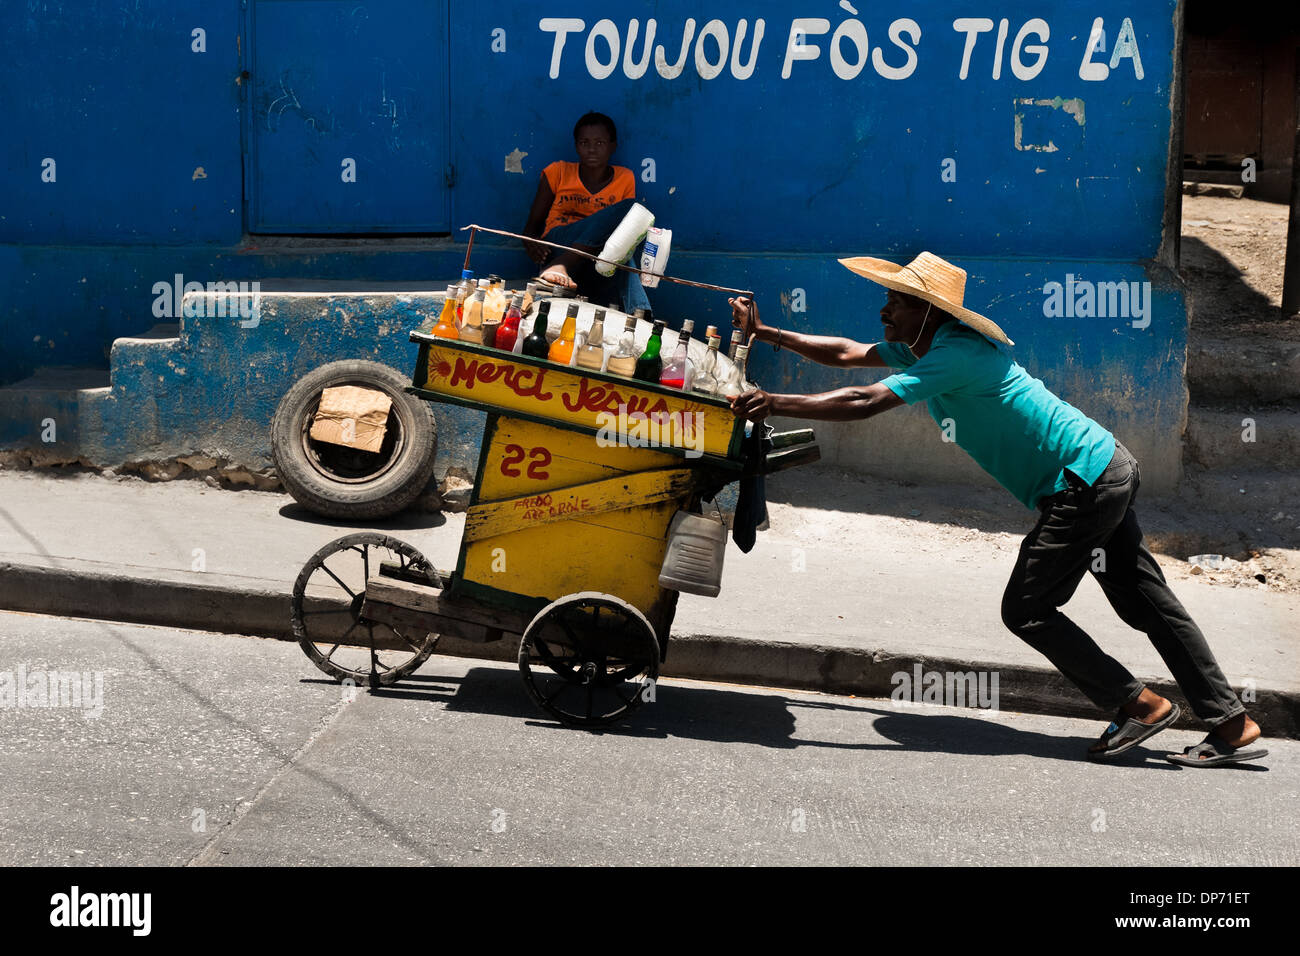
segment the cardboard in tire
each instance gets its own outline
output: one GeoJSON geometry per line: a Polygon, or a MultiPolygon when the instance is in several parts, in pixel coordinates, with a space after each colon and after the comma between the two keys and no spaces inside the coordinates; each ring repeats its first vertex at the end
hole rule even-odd
{"type": "Polygon", "coordinates": [[[404,392],[410,378],[387,365],[367,360],[342,360],[322,366],[305,375],[288,390],[276,410],[271,427],[272,455],[279,477],[295,501],[316,514],[353,521],[390,516],[401,511],[422,494],[433,474],[436,452],[436,421],[429,404],[404,392]],[[323,389],[347,385],[382,391],[392,399],[384,442],[377,453],[311,440],[310,431],[323,389]]]}

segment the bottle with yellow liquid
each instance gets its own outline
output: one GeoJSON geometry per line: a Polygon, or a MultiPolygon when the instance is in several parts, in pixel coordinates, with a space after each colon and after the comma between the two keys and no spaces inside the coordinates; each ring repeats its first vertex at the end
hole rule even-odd
{"type": "Polygon", "coordinates": [[[473,297],[468,301],[463,310],[463,322],[458,336],[461,341],[480,344],[484,343],[484,313],[485,291],[481,289],[474,293],[473,297]]]}
{"type": "Polygon", "coordinates": [[[486,296],[484,310],[483,323],[488,324],[494,324],[500,322],[508,305],[508,298],[506,293],[504,280],[494,277],[486,296]]]}
{"type": "Polygon", "coordinates": [[[638,320],[635,315],[627,317],[622,335],[617,349],[610,357],[606,366],[606,371],[612,374],[627,378],[632,378],[635,370],[636,363],[640,353],[636,346],[635,337],[638,320]]]}
{"type": "Polygon", "coordinates": [[[461,281],[453,287],[456,291],[456,311],[455,316],[458,326],[462,318],[464,305],[476,287],[471,270],[463,269],[461,281]]]}
{"type": "Polygon", "coordinates": [[[454,339],[459,337],[456,321],[456,288],[452,286],[447,286],[443,307],[438,320],[431,330],[431,334],[438,337],[454,339]]]}
{"type": "Polygon", "coordinates": [[[568,310],[558,338],[549,346],[548,359],[553,362],[564,365],[569,365],[573,358],[575,346],[576,328],[576,319],[579,308],[578,303],[570,303],[568,310]]]}
{"type": "Polygon", "coordinates": [[[605,361],[604,334],[604,325],[605,309],[597,309],[585,343],[578,348],[576,363],[579,367],[592,370],[602,370],[605,361]]]}

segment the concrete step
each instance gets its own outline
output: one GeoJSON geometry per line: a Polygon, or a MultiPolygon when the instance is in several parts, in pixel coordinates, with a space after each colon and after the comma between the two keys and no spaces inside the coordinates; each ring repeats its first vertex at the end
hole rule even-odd
{"type": "Polygon", "coordinates": [[[70,366],[52,366],[38,369],[29,377],[0,388],[0,393],[26,393],[34,391],[73,391],[94,390],[108,387],[110,383],[110,373],[108,369],[70,366]]]}
{"type": "Polygon", "coordinates": [[[181,330],[179,322],[163,322],[155,325],[146,332],[136,336],[128,336],[120,337],[114,342],[127,342],[179,340],[181,330]]]}
{"type": "Polygon", "coordinates": [[[1187,376],[1188,388],[1193,402],[1218,404],[1223,402],[1266,403],[1300,400],[1300,339],[1268,339],[1259,337],[1213,338],[1194,336],[1188,346],[1187,376]]]}
{"type": "Polygon", "coordinates": [[[1273,406],[1260,406],[1244,403],[1238,406],[1191,404],[1188,409],[1188,420],[1184,444],[1184,461],[1189,466],[1215,471],[1226,469],[1252,471],[1275,469],[1282,472],[1300,472],[1300,407],[1295,403],[1273,406]]]}
{"type": "Polygon", "coordinates": [[[103,408],[111,393],[108,369],[80,367],[48,367],[39,369],[27,378],[0,388],[0,450],[29,449],[31,461],[42,464],[59,464],[79,461],[81,436],[102,427],[103,408]]]}

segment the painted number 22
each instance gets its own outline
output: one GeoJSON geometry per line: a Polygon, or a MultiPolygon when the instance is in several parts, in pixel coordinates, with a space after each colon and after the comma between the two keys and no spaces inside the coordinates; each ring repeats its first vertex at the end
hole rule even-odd
{"type": "Polygon", "coordinates": [[[510,477],[518,477],[522,474],[518,467],[526,457],[532,460],[527,467],[527,476],[534,479],[547,479],[549,475],[545,468],[552,460],[551,454],[545,447],[535,447],[526,451],[523,447],[515,444],[507,444],[505,448],[505,454],[501,462],[501,473],[510,477]]]}

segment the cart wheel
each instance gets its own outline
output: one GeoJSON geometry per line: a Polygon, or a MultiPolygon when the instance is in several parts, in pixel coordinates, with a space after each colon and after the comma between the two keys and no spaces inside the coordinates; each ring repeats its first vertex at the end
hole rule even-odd
{"type": "Polygon", "coordinates": [[[582,592],[561,598],[541,610],[529,624],[520,641],[519,664],[527,692],[541,707],[562,722],[575,725],[599,725],[614,722],[644,702],[658,675],[659,647],[652,627],[638,609],[614,596],[597,592],[582,592]]]}
{"type": "Polygon", "coordinates": [[[366,620],[361,615],[366,580],[383,562],[394,566],[403,579],[442,588],[440,573],[411,545],[378,533],[356,533],[330,542],[311,557],[295,581],[292,602],[292,629],[305,653],[320,670],[341,681],[349,679],[372,688],[392,684],[416,670],[431,654],[440,635],[366,620]],[[343,639],[354,640],[356,644],[340,644],[343,639]]]}

